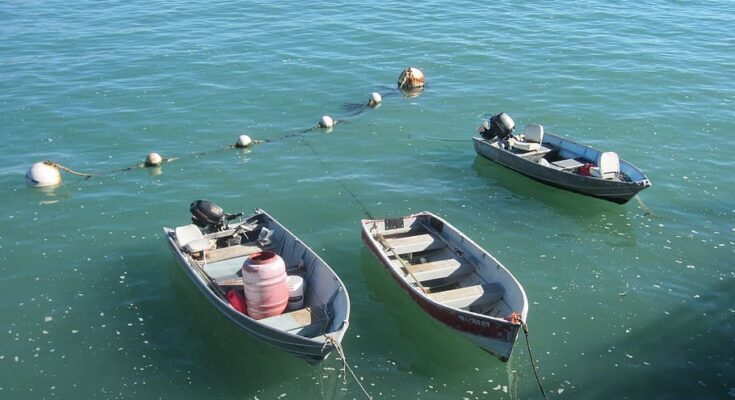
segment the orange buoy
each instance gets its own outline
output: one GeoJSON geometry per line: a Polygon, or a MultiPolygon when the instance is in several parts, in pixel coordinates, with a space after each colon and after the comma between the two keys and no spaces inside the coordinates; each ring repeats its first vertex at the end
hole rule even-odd
{"type": "Polygon", "coordinates": [[[425,85],[425,78],[423,73],[420,69],[413,67],[409,67],[402,72],[399,77],[398,82],[398,88],[407,90],[421,88],[425,85]]]}

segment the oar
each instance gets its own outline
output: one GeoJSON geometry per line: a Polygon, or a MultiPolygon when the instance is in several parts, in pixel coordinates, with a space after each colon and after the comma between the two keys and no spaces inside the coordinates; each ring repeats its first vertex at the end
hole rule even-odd
{"type": "Polygon", "coordinates": [[[392,253],[396,259],[400,262],[404,269],[412,278],[424,294],[428,292],[426,288],[425,289],[419,280],[418,280],[410,269],[409,266],[395,251],[387,242],[385,238],[379,233],[375,232],[375,236],[384,248],[392,253]]]}

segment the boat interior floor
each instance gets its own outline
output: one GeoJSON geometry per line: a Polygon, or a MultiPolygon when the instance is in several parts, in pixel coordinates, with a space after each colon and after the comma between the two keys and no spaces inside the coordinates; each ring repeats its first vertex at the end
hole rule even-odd
{"type": "Polygon", "coordinates": [[[549,153],[553,152],[555,149],[548,147],[542,144],[538,149],[534,150],[527,151],[515,148],[511,148],[509,151],[514,154],[520,157],[527,158],[540,158],[549,153]]]}
{"type": "Polygon", "coordinates": [[[503,301],[504,289],[502,285],[496,282],[487,282],[475,272],[475,266],[464,257],[461,251],[453,247],[439,235],[424,226],[409,228],[403,228],[385,231],[380,236],[388,247],[387,252],[392,267],[403,274],[407,282],[420,282],[420,287],[428,297],[435,301],[449,306],[483,314],[504,315],[503,301]]]}
{"type": "Polygon", "coordinates": [[[305,337],[314,337],[325,334],[329,325],[329,317],[327,311],[322,307],[314,308],[306,307],[301,309],[295,310],[259,320],[261,323],[279,330],[305,337]]]}

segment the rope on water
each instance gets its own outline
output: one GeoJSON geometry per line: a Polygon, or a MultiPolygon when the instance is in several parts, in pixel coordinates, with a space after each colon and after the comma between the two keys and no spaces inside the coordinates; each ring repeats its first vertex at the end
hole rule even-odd
{"type": "Polygon", "coordinates": [[[649,208],[643,202],[637,194],[635,197],[640,207],[641,208],[645,211],[644,216],[650,216],[656,218],[661,218],[660,216],[656,214],[649,208]]]}
{"type": "MultiPolygon", "coordinates": [[[[141,163],[131,166],[113,170],[101,172],[89,173],[76,171],[70,168],[50,160],[43,161],[44,164],[51,166],[68,173],[88,179],[97,176],[121,172],[130,171],[134,169],[159,166],[164,163],[169,162],[185,157],[181,156],[162,159],[160,164],[152,165],[145,163],[141,163]]],[[[326,128],[330,129],[337,125],[347,121],[347,119],[338,120],[334,119],[332,125],[328,127],[323,127],[318,124],[313,125],[307,128],[288,133],[276,138],[260,140],[252,140],[251,145],[275,142],[294,137],[302,136],[308,133],[322,128],[326,128]]],[[[191,153],[187,155],[189,157],[196,157],[229,150],[242,147],[235,144],[220,147],[214,150],[203,151],[191,153]]],[[[370,103],[364,104],[348,104],[348,108],[353,108],[352,112],[348,117],[354,117],[358,115],[369,108],[373,108],[370,103]]],[[[369,212],[362,205],[351,190],[342,183],[342,185],[345,189],[363,208],[368,216],[370,216],[369,212]]]]}
{"type": "MultiPolygon", "coordinates": [[[[88,179],[97,176],[105,175],[119,172],[123,172],[132,170],[138,168],[150,167],[144,163],[135,164],[135,165],[118,169],[100,172],[92,173],[87,173],[76,171],[70,168],[50,160],[46,160],[42,163],[57,168],[73,175],[79,176],[88,179]]],[[[178,159],[180,157],[174,157],[162,159],[161,164],[173,161],[178,159]]]]}
{"type": "MultiPolygon", "coordinates": [[[[342,187],[363,210],[366,217],[370,219],[375,219],[370,212],[359,198],[349,188],[342,180],[337,179],[338,182],[342,187]]],[[[314,154],[318,156],[319,161],[324,167],[324,163],[322,160],[320,155],[312,145],[309,142],[305,141],[303,142],[311,149],[314,154]]]]}
{"type": "Polygon", "coordinates": [[[529,336],[528,327],[525,321],[521,321],[521,325],[525,335],[527,347],[532,367],[537,382],[542,395],[545,400],[549,400],[548,399],[541,382],[538,373],[538,369],[535,363],[530,344],[528,336],[529,336]]]}
{"type": "MultiPolygon", "coordinates": [[[[272,139],[266,139],[265,142],[276,142],[287,139],[293,137],[301,136],[314,130],[319,129],[319,125],[314,125],[314,126],[304,129],[290,133],[285,134],[279,137],[272,139]]],[[[338,122],[342,122],[340,121],[335,121],[335,126],[338,122]]]]}
{"type": "Polygon", "coordinates": [[[372,396],[366,390],[354,372],[349,365],[342,347],[340,343],[329,335],[326,335],[326,341],[334,347],[343,361],[342,371],[343,373],[343,383],[346,384],[347,383],[346,376],[346,372],[348,369],[350,373],[355,381],[361,389],[364,394],[368,400],[372,400],[372,396]]]}
{"type": "Polygon", "coordinates": [[[96,175],[96,174],[78,172],[55,162],[49,160],[45,160],[44,159],[43,164],[51,166],[69,173],[73,175],[75,175],[83,177],[87,179],[92,177],[96,175]]]}
{"type": "Polygon", "coordinates": [[[471,139],[447,139],[431,137],[424,137],[424,139],[437,141],[448,142],[466,142],[470,140],[471,139]]]}
{"type": "MultiPolygon", "coordinates": [[[[114,173],[130,171],[139,168],[145,168],[157,166],[183,158],[184,156],[175,157],[163,158],[160,164],[156,165],[151,165],[144,163],[140,163],[130,166],[122,168],[100,172],[90,173],[92,172],[80,172],[53,161],[49,160],[44,160],[43,163],[76,176],[79,176],[88,179],[97,176],[105,175],[114,173]]],[[[237,148],[237,145],[227,145],[214,150],[190,153],[188,156],[192,157],[196,157],[237,148]]],[[[253,140],[252,144],[258,144],[268,142],[265,140],[253,140]]]]}

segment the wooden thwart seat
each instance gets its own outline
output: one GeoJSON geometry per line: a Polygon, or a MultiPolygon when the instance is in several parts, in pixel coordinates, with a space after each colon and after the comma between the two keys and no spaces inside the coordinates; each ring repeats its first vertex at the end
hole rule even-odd
{"type": "MultiPolygon", "coordinates": [[[[445,260],[440,260],[416,264],[409,264],[406,271],[411,274],[421,281],[449,278],[454,276],[459,277],[466,275],[474,270],[474,266],[469,263],[460,261],[456,259],[443,259],[445,260]]],[[[393,261],[394,265],[398,261],[393,261]]],[[[403,266],[399,264],[398,267],[403,266]]]]}
{"type": "Polygon", "coordinates": [[[204,258],[198,257],[197,261],[201,262],[206,260],[207,263],[213,263],[218,261],[250,255],[264,250],[254,242],[249,243],[206,251],[205,252],[204,258]]]}
{"type": "Polygon", "coordinates": [[[318,310],[307,307],[305,308],[289,312],[285,312],[279,315],[259,320],[259,322],[279,330],[287,331],[294,334],[311,337],[321,334],[325,331],[328,323],[328,318],[326,314],[323,310],[318,310]]]}
{"type": "Polygon", "coordinates": [[[231,276],[220,278],[213,279],[216,284],[224,289],[235,288],[243,288],[243,281],[242,277],[234,275],[236,276],[231,276]]]}
{"type": "Polygon", "coordinates": [[[416,230],[416,228],[409,226],[407,227],[395,228],[382,231],[381,234],[383,237],[387,238],[391,236],[399,235],[403,235],[416,230]]]}
{"type": "Polygon", "coordinates": [[[422,234],[411,236],[392,238],[385,238],[386,242],[393,250],[398,255],[441,248],[446,246],[441,240],[437,239],[430,234],[426,233],[427,234],[422,234]]]}
{"type": "Polygon", "coordinates": [[[451,307],[464,308],[474,305],[493,303],[498,301],[504,296],[504,289],[502,285],[498,283],[488,283],[490,284],[477,285],[427,294],[431,299],[437,302],[451,307]]]}

